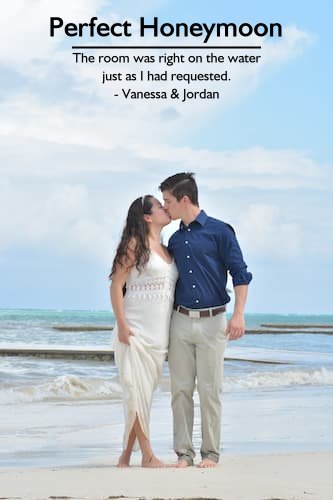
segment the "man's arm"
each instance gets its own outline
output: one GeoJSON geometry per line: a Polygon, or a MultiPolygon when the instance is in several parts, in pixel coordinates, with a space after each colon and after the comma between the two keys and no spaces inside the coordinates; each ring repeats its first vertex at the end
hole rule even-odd
{"type": "Polygon", "coordinates": [[[247,296],[248,289],[248,285],[239,285],[234,287],[235,297],[234,311],[232,316],[228,323],[226,332],[230,340],[235,340],[243,336],[245,332],[245,324],[244,313],[247,296]]]}
{"type": "Polygon", "coordinates": [[[224,224],[223,229],[220,233],[219,249],[221,258],[225,266],[231,274],[234,288],[235,300],[234,311],[232,317],[229,321],[227,327],[227,333],[232,341],[243,336],[245,332],[245,326],[244,313],[246,300],[247,298],[248,286],[252,279],[252,274],[247,271],[247,266],[244,261],[242,253],[234,231],[232,227],[224,224]]]}

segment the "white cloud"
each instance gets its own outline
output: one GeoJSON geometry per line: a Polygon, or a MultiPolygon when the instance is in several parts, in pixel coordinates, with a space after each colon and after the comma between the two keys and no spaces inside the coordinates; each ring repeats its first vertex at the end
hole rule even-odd
{"type": "MultiPolygon", "coordinates": [[[[5,11],[0,27],[2,35],[12,49],[0,51],[0,61],[19,74],[21,79],[14,80],[7,97],[0,105],[0,134],[23,136],[66,144],[81,144],[106,148],[122,146],[126,136],[126,144],[132,146],[151,143],[161,144],[161,136],[166,143],[185,130],[189,133],[202,128],[202,116],[208,124],[211,117],[223,114],[224,110],[243,99],[257,89],[264,75],[271,69],[278,68],[303,51],[312,38],[310,34],[304,32],[295,27],[286,28],[282,40],[262,44],[260,64],[229,64],[213,65],[206,63],[194,66],[188,63],[170,67],[158,65],[137,67],[133,62],[126,67],[127,73],[134,73],[140,70],[156,72],[166,69],[173,72],[211,72],[222,73],[227,69],[231,77],[231,82],[216,82],[192,83],[190,87],[185,83],[177,83],[179,87],[201,90],[203,86],[209,90],[219,90],[222,96],[220,101],[190,101],[186,103],[171,101],[126,101],[123,97],[116,98],[112,95],[119,90],[119,84],[105,85],[100,84],[102,70],[115,73],[124,71],[124,65],[75,64],[70,47],[71,41],[61,37],[49,38],[48,21],[50,15],[57,15],[68,20],[84,20],[104,12],[103,6],[106,2],[95,0],[84,0],[78,4],[61,0],[54,7],[54,1],[38,0],[32,3],[14,0],[6,2],[5,11]],[[14,37],[12,28],[14,22],[17,30],[14,37]],[[172,119],[172,127],[167,117],[172,119]]],[[[135,90],[170,90],[176,85],[170,81],[127,85],[135,90]]],[[[111,20],[117,17],[117,13],[111,11],[101,17],[111,20]]],[[[146,38],[145,44],[156,43],[155,38],[146,38]]],[[[198,53],[186,50],[185,57],[198,53]]],[[[178,41],[185,45],[192,42],[186,39],[178,41]]],[[[133,37],[123,42],[133,43],[133,37]]]]}
{"type": "Polygon", "coordinates": [[[107,210],[102,215],[99,210],[105,207],[97,202],[84,185],[59,185],[45,184],[41,187],[35,182],[28,185],[15,185],[7,181],[0,185],[0,211],[8,215],[0,219],[0,252],[15,247],[31,247],[52,248],[60,254],[73,254],[98,260],[102,259],[106,260],[110,255],[112,225],[115,221],[112,217],[106,218],[107,210]]]}
{"type": "Polygon", "coordinates": [[[291,25],[284,28],[283,36],[279,44],[271,43],[265,43],[264,62],[274,62],[275,65],[280,62],[282,63],[289,59],[299,56],[304,50],[308,46],[316,41],[316,37],[314,34],[302,31],[296,25],[291,25]]]}
{"type": "Polygon", "coordinates": [[[198,150],[190,148],[174,148],[160,145],[159,147],[142,147],[139,156],[154,161],[164,161],[168,158],[172,158],[172,163],[182,170],[200,171],[204,165],[204,174],[201,183],[208,188],[214,190],[238,188],[271,189],[275,190],[305,188],[327,189],[328,166],[318,164],[305,152],[290,150],[271,150],[263,148],[253,148],[241,151],[214,152],[205,150],[198,150]]]}
{"type": "MultiPolygon", "coordinates": [[[[273,190],[278,191],[304,189],[329,190],[332,166],[316,162],[307,152],[291,150],[273,150],[262,148],[254,148],[237,151],[215,151],[203,150],[187,147],[172,147],[161,143],[156,146],[123,144],[118,147],[113,146],[112,141],[107,139],[109,131],[105,130],[103,135],[95,146],[62,145],[59,136],[59,143],[33,140],[25,137],[0,136],[0,162],[2,172],[13,178],[25,175],[32,175],[42,178],[62,180],[70,176],[89,175],[100,176],[104,174],[126,172],[138,175],[145,170],[149,172],[159,172],[186,171],[194,171],[202,175],[200,184],[211,191],[249,188],[260,190],[273,190]]],[[[59,135],[63,133],[59,123],[59,135]]],[[[88,135],[90,129],[87,125],[86,134],[88,135]]],[[[77,119],[73,117],[73,128],[77,119]]]]}
{"type": "Polygon", "coordinates": [[[202,151],[192,149],[174,148],[109,150],[76,146],[68,146],[25,139],[7,141],[2,138],[0,145],[1,184],[0,191],[0,211],[9,215],[0,219],[0,248],[5,249],[27,245],[38,246],[53,246],[58,252],[80,255],[108,262],[113,249],[119,237],[129,203],[138,196],[149,192],[158,196],[157,187],[164,178],[178,171],[195,170],[200,188],[200,198],[208,212],[234,224],[245,246],[252,255],[274,255],[284,258],[293,258],[301,252],[324,254],[333,244],[326,236],[324,246],[321,237],[304,247],[304,234],[310,226],[314,230],[321,208],[316,211],[299,200],[306,200],[306,193],[320,189],[326,197],[325,184],[329,184],[327,169],[303,153],[292,151],[248,150],[231,153],[202,151]],[[293,196],[285,201],[286,193],[291,190],[293,196]]]}
{"type": "Polygon", "coordinates": [[[237,230],[242,238],[242,242],[252,255],[259,257],[281,258],[294,259],[304,254],[304,245],[305,241],[303,236],[301,227],[288,219],[287,213],[281,213],[281,209],[277,206],[265,204],[254,204],[247,207],[246,216],[238,217],[237,230]]]}
{"type": "MultiPolygon", "coordinates": [[[[99,0],[83,0],[79,2],[40,0],[29,2],[22,0],[7,0],[2,7],[3,16],[0,21],[0,33],[12,50],[0,46],[0,63],[20,76],[10,87],[0,103],[0,120],[1,212],[9,215],[0,221],[0,249],[23,245],[54,246],[60,252],[76,253],[104,260],[110,253],[110,244],[116,243],[129,201],[142,193],[154,190],[162,179],[176,171],[195,170],[204,197],[216,207],[221,207],[221,191],[229,201],[235,189],[260,191],[258,204],[246,198],[242,206],[234,208],[233,216],[239,222],[243,236],[252,252],[260,255],[269,250],[277,251],[280,239],[288,241],[280,255],[297,255],[302,241],[302,232],[296,222],[287,221],[278,204],[268,203],[263,199],[264,193],[311,189],[326,190],[329,168],[317,162],[303,151],[256,148],[239,151],[210,151],[170,145],[174,139],[201,127],[216,115],[222,115],[226,107],[255,91],[268,71],[276,69],[301,53],[313,37],[295,27],[286,28],[283,39],[263,44],[261,64],[214,67],[206,63],[201,66],[201,72],[230,70],[232,81],[223,85],[223,99],[218,102],[197,101],[186,106],[180,103],[127,102],[114,99],[112,87],[100,85],[98,79],[103,67],[74,64],[69,42],[61,37],[50,39],[48,20],[52,14],[71,20],[85,20],[102,12],[106,2],[99,0]],[[242,224],[241,210],[246,207],[250,224],[242,224]]],[[[173,72],[193,72],[193,65],[172,66],[173,72]]],[[[109,11],[106,18],[116,17],[117,13],[109,11]]],[[[132,64],[127,72],[135,72],[138,68],[132,64]]],[[[112,71],[124,70],[120,66],[112,65],[112,71]]],[[[157,83],[156,88],[166,85],[157,83]]]]}
{"type": "Polygon", "coordinates": [[[1,5],[0,30],[2,39],[6,40],[6,44],[2,43],[0,46],[0,62],[13,65],[19,71],[35,60],[44,60],[46,64],[48,59],[54,54],[61,42],[61,38],[56,37],[52,38],[49,35],[49,17],[56,16],[71,20],[76,19],[90,19],[91,16],[106,3],[105,0],[81,0],[78,2],[63,0],[52,1],[54,0],[2,0],[1,5]]]}

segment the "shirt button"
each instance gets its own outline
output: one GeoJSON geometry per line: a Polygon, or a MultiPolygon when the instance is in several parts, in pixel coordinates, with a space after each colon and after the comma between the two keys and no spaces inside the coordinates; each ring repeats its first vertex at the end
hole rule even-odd
{"type": "Polygon", "coordinates": [[[194,284],[193,283],[192,288],[196,288],[196,285],[194,284]]]}
{"type": "Polygon", "coordinates": [[[192,274],[194,272],[191,270],[189,270],[189,273],[192,274]]]}
{"type": "Polygon", "coordinates": [[[189,255],[186,256],[188,260],[190,257],[189,255]]]}
{"type": "Polygon", "coordinates": [[[195,299],[195,303],[199,303],[199,302],[198,298],[196,301],[195,299]]]}
{"type": "Polygon", "coordinates": [[[189,232],[192,230],[189,228],[186,230],[189,232]]]}
{"type": "Polygon", "coordinates": [[[189,243],[187,239],[185,242],[185,244],[188,244],[189,243]]]}

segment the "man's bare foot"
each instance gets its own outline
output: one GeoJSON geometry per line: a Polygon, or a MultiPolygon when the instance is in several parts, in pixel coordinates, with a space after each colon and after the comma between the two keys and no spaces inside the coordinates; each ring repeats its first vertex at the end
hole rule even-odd
{"type": "Polygon", "coordinates": [[[198,465],[199,468],[212,468],[217,466],[217,463],[212,460],[208,459],[209,458],[204,458],[198,465]]]}
{"type": "Polygon", "coordinates": [[[120,468],[129,467],[130,463],[130,455],[126,454],[126,452],[123,452],[119,458],[117,466],[118,467],[120,468]]]}
{"type": "Polygon", "coordinates": [[[142,460],[142,467],[147,468],[161,468],[166,467],[166,465],[154,455],[150,455],[152,456],[148,459],[142,460]]]}
{"type": "Polygon", "coordinates": [[[185,468],[190,466],[190,464],[184,459],[179,459],[176,465],[177,468],[185,468]]]}

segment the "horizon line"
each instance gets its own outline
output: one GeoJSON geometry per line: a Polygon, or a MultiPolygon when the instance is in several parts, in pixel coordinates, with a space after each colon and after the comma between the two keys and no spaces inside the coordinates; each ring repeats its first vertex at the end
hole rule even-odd
{"type": "MultiPolygon", "coordinates": [[[[20,310],[25,311],[29,310],[32,311],[47,311],[64,312],[68,311],[87,312],[100,312],[107,313],[109,312],[113,314],[113,312],[110,307],[110,309],[83,309],[67,308],[69,309],[63,308],[54,308],[54,309],[46,307],[0,307],[0,311],[11,310],[20,310]]],[[[314,313],[316,312],[311,313],[291,312],[245,312],[245,315],[273,315],[286,316],[291,315],[314,316],[333,316],[333,313],[314,313]]],[[[231,314],[232,310],[226,312],[231,314]]]]}

